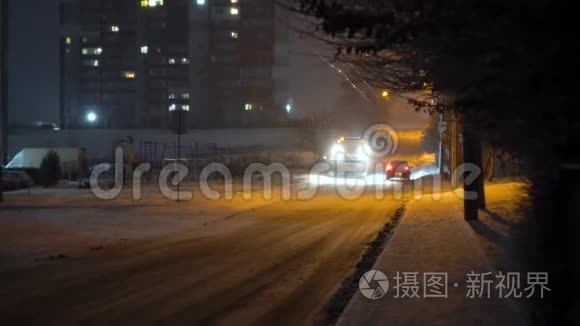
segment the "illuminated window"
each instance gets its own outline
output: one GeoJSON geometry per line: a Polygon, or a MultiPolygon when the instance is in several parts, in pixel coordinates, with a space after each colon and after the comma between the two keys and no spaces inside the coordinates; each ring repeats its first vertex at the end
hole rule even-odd
{"type": "MultiPolygon", "coordinates": [[[[181,105],[179,109],[183,111],[188,111],[190,110],[190,106],[188,105],[181,105]]],[[[178,110],[178,108],[176,104],[171,104],[169,107],[169,111],[174,111],[178,110]]]]}
{"type": "Polygon", "coordinates": [[[82,54],[85,55],[101,55],[103,51],[103,49],[101,48],[83,48],[82,50],[82,54]]]}
{"type": "Polygon", "coordinates": [[[199,6],[204,5],[205,5],[205,0],[197,0],[197,5],[201,5],[199,6]]]}
{"type": "Polygon", "coordinates": [[[163,6],[164,2],[163,0],[142,0],[140,1],[141,7],[152,7],[163,6]]]}
{"type": "Polygon", "coordinates": [[[233,31],[231,33],[231,38],[236,39],[238,39],[239,36],[237,32],[233,31]]]}
{"type": "Polygon", "coordinates": [[[252,104],[245,104],[245,111],[251,111],[253,108],[252,104]]]}
{"type": "Polygon", "coordinates": [[[233,15],[239,15],[239,9],[235,7],[231,7],[230,10],[230,14],[233,15]]]}
{"type": "Polygon", "coordinates": [[[148,46],[142,46],[141,49],[141,53],[143,54],[147,54],[148,52],[148,46]]]}
{"type": "Polygon", "coordinates": [[[123,78],[128,79],[134,79],[136,77],[136,73],[133,71],[127,71],[123,72],[123,78]]]}
{"type": "Polygon", "coordinates": [[[175,59],[173,58],[169,58],[168,61],[168,63],[172,65],[176,63],[175,59]]]}
{"type": "Polygon", "coordinates": [[[182,64],[188,64],[189,63],[189,59],[185,58],[182,58],[181,61],[182,64]]]}
{"type": "Polygon", "coordinates": [[[182,93],[181,96],[182,99],[189,99],[189,93],[182,93]]]}
{"type": "Polygon", "coordinates": [[[230,1],[233,5],[234,4],[238,3],[238,0],[232,0],[230,1]]]}
{"type": "Polygon", "coordinates": [[[112,26],[111,27],[111,31],[114,32],[119,32],[120,30],[119,26],[114,25],[112,26]]]}
{"type": "Polygon", "coordinates": [[[83,60],[83,64],[84,66],[93,67],[98,67],[99,65],[99,60],[83,60]]]}
{"type": "Polygon", "coordinates": [[[71,37],[66,37],[66,44],[70,45],[72,42],[72,41],[71,37]]]}
{"type": "Polygon", "coordinates": [[[170,93],[168,96],[168,99],[175,99],[176,97],[174,93],[170,93]]]}

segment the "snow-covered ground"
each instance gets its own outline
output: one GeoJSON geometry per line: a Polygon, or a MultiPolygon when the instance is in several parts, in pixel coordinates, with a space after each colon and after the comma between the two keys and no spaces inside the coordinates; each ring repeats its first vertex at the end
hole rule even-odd
{"type": "MultiPolygon", "coordinates": [[[[222,223],[232,217],[265,206],[271,205],[282,200],[279,182],[274,182],[272,199],[264,199],[261,181],[255,182],[252,188],[255,193],[250,201],[242,197],[242,185],[237,180],[233,185],[234,199],[210,200],[204,196],[196,183],[189,183],[182,186],[182,191],[193,192],[193,199],[178,203],[163,196],[155,184],[144,184],[141,200],[132,200],[132,188],[126,188],[115,200],[103,200],[96,198],[90,190],[76,188],[74,184],[62,185],[56,188],[37,188],[6,193],[6,203],[0,208],[0,270],[15,265],[28,265],[60,255],[75,256],[89,249],[98,250],[104,247],[125,244],[132,241],[154,239],[186,233],[202,235],[208,231],[207,225],[220,224],[225,229],[238,227],[240,223],[222,223]]],[[[402,200],[401,194],[412,187],[414,183],[397,180],[387,181],[383,173],[375,173],[365,177],[337,178],[326,175],[295,174],[291,186],[294,201],[316,200],[320,193],[322,198],[331,197],[338,201],[346,200],[338,190],[357,192],[355,186],[362,187],[363,191],[358,196],[375,196],[380,193],[387,199],[402,200]],[[316,190],[306,199],[297,199],[297,194],[308,189],[316,190]]],[[[223,194],[223,185],[211,184],[212,188],[223,194]]],[[[432,185],[427,180],[421,185],[427,192],[432,185]]]]}
{"type": "Polygon", "coordinates": [[[314,324],[323,307],[343,280],[351,272],[365,248],[400,206],[400,201],[389,197],[377,199],[370,193],[353,200],[339,198],[330,186],[323,186],[315,197],[309,200],[282,201],[277,190],[269,201],[256,193],[252,200],[245,200],[238,192],[232,200],[209,200],[195,192],[193,200],[177,203],[165,198],[153,187],[146,187],[142,201],[132,201],[129,188],[118,199],[110,201],[98,200],[85,190],[69,189],[33,189],[32,193],[10,193],[0,211],[0,277],[3,281],[0,290],[0,321],[4,324],[70,324],[75,323],[128,324],[157,322],[199,324],[314,324]]]}
{"type": "MultiPolygon", "coordinates": [[[[7,194],[6,201],[0,211],[0,258],[2,262],[0,269],[9,267],[14,264],[28,264],[60,255],[74,256],[91,249],[95,250],[108,246],[125,244],[131,241],[158,238],[180,233],[205,231],[204,226],[221,221],[236,214],[269,204],[260,195],[251,201],[243,200],[240,195],[230,201],[217,201],[209,200],[200,194],[199,190],[194,191],[193,200],[178,203],[162,196],[152,184],[144,188],[143,198],[137,201],[132,200],[131,189],[126,189],[116,200],[102,200],[95,197],[89,190],[77,189],[73,187],[62,187],[54,189],[35,188],[7,194]]],[[[271,201],[280,200],[274,197],[271,201]]]]}
{"type": "Polygon", "coordinates": [[[358,292],[353,298],[339,321],[338,325],[382,325],[386,323],[397,325],[409,324],[416,325],[525,325],[525,314],[521,310],[526,300],[520,300],[522,304],[498,296],[495,282],[490,289],[490,298],[486,298],[485,289],[482,297],[468,298],[468,273],[491,273],[492,280],[498,271],[507,272],[523,272],[513,263],[518,260],[508,248],[519,240],[513,233],[522,219],[516,209],[520,198],[522,183],[504,182],[486,186],[488,211],[482,212],[480,220],[467,222],[463,219],[462,200],[455,195],[459,192],[444,192],[439,199],[428,196],[410,201],[403,221],[372,269],[385,273],[390,282],[384,297],[372,301],[358,292]],[[426,298],[424,290],[426,286],[424,275],[430,273],[445,273],[444,286],[439,287],[439,294],[445,293],[445,297],[426,298]],[[417,273],[417,296],[409,299],[409,287],[415,284],[404,277],[396,281],[397,273],[417,273]],[[402,285],[397,291],[397,284],[402,285]]]}

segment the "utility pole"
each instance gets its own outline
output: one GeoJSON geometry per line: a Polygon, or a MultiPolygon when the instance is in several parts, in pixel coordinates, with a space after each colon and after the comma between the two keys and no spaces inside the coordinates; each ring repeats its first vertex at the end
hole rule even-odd
{"type": "MultiPolygon", "coordinates": [[[[183,123],[182,118],[183,120],[183,113],[182,115],[183,110],[178,110],[178,121],[177,142],[177,163],[181,165],[181,137],[183,130],[183,123]]],[[[177,185],[177,202],[181,201],[180,200],[179,196],[180,192],[180,183],[182,182],[178,182],[177,185]]]]}
{"type": "MultiPolygon", "coordinates": [[[[187,132],[188,110],[184,109],[181,105],[179,106],[173,104],[170,112],[172,129],[177,135],[177,139],[176,164],[181,164],[181,140],[182,134],[187,132]]],[[[177,187],[177,202],[181,201],[180,200],[179,195],[180,189],[180,182],[178,182],[177,187]]],[[[177,173],[177,169],[175,172],[177,173]]]]}
{"type": "Polygon", "coordinates": [[[452,189],[457,189],[459,181],[459,177],[456,172],[457,168],[459,165],[459,130],[458,121],[455,112],[451,112],[450,116],[451,124],[450,157],[450,164],[451,186],[452,189]]]}
{"type": "Polygon", "coordinates": [[[439,141],[438,158],[438,169],[439,175],[443,175],[443,136],[447,129],[447,124],[443,119],[443,113],[440,113],[440,118],[438,124],[439,141]]]}

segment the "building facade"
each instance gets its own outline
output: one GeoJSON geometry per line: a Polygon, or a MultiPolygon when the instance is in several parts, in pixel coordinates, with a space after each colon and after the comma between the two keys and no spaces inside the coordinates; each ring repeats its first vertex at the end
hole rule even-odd
{"type": "Polygon", "coordinates": [[[278,112],[274,99],[275,84],[273,78],[275,37],[274,2],[270,0],[203,0],[197,2],[192,11],[192,20],[196,26],[205,24],[201,30],[206,35],[202,37],[203,46],[192,49],[200,59],[208,63],[203,73],[207,86],[208,106],[202,114],[212,124],[229,126],[242,125],[265,125],[278,112]]]}
{"type": "Polygon", "coordinates": [[[274,98],[275,86],[273,78],[275,29],[274,24],[274,2],[270,0],[61,0],[61,128],[99,127],[104,128],[168,128],[171,110],[188,110],[188,126],[197,127],[266,125],[278,111],[274,98]]]}
{"type": "Polygon", "coordinates": [[[168,125],[170,110],[189,110],[188,4],[189,0],[63,0],[61,4],[61,20],[62,26],[61,49],[61,123],[63,128],[99,127],[104,128],[162,128],[168,125]]]}
{"type": "Polygon", "coordinates": [[[8,104],[7,93],[8,95],[7,78],[7,55],[8,33],[8,0],[0,0],[0,165],[6,164],[7,154],[7,146],[8,104]]]}

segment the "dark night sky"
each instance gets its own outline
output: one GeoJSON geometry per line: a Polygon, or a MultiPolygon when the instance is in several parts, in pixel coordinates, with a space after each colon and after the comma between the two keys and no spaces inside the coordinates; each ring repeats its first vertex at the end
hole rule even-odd
{"type": "Polygon", "coordinates": [[[58,0],[11,0],[9,55],[10,82],[9,86],[10,94],[9,102],[10,108],[10,122],[24,123],[32,121],[56,121],[58,114],[58,25],[58,0]]]}

